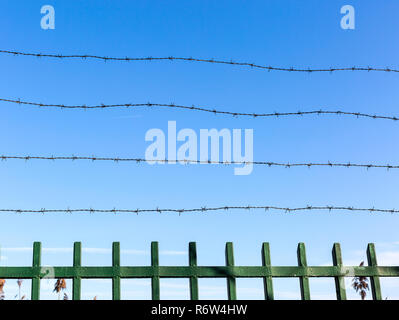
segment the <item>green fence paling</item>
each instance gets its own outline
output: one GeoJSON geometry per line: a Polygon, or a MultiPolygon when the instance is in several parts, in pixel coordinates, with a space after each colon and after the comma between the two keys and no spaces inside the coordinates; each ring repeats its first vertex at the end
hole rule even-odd
{"type": "Polygon", "coordinates": [[[199,296],[198,289],[198,278],[227,278],[227,295],[229,300],[237,300],[236,278],[263,278],[265,299],[274,300],[273,283],[273,278],[298,278],[300,283],[301,298],[308,301],[310,297],[309,277],[333,277],[335,281],[337,300],[346,300],[345,282],[343,278],[361,276],[370,277],[370,285],[373,299],[379,301],[382,297],[379,277],[399,277],[399,266],[378,266],[374,244],[369,244],[367,250],[368,266],[359,266],[349,267],[343,266],[340,244],[335,243],[332,250],[333,266],[316,266],[312,267],[307,265],[305,245],[299,242],[297,251],[298,261],[298,266],[272,266],[269,243],[263,243],[261,252],[262,256],[262,266],[235,266],[234,261],[233,246],[231,242],[226,243],[226,266],[197,266],[197,251],[195,242],[190,242],[188,252],[189,266],[159,266],[159,255],[158,242],[151,242],[151,266],[138,266],[132,267],[120,265],[120,242],[114,242],[112,248],[112,266],[94,267],[86,267],[81,265],[81,259],[82,247],[80,242],[74,243],[73,258],[73,266],[61,267],[41,267],[41,242],[35,242],[33,246],[33,263],[31,267],[0,267],[0,278],[27,279],[32,279],[32,289],[31,296],[32,300],[40,300],[40,279],[56,278],[73,279],[73,300],[81,300],[81,279],[107,278],[112,280],[112,300],[121,300],[121,279],[136,278],[150,278],[152,282],[152,300],[160,300],[160,278],[188,278],[190,286],[190,296],[192,300],[198,300],[199,296]]]}

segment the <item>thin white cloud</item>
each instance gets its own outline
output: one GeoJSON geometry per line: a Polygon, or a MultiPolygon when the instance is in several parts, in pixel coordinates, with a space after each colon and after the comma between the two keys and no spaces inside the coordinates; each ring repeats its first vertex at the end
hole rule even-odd
{"type": "Polygon", "coordinates": [[[0,248],[1,251],[10,252],[27,252],[32,251],[34,250],[30,247],[22,247],[6,248],[2,248],[4,247],[0,248]]]}
{"type": "Polygon", "coordinates": [[[82,252],[86,253],[95,254],[111,254],[111,249],[104,248],[84,247],[82,248],[82,252]]]}
{"type": "MultiPolygon", "coordinates": [[[[81,251],[85,253],[96,254],[111,254],[112,250],[108,248],[83,247],[81,251]]],[[[74,252],[72,248],[64,248],[42,248],[42,252],[45,253],[57,254],[64,253],[70,253],[74,252]]],[[[4,248],[0,248],[0,251],[17,253],[22,252],[31,252],[34,250],[30,247],[8,247],[4,248]]],[[[122,249],[120,254],[133,255],[149,255],[150,253],[146,251],[142,250],[130,249],[122,249]]],[[[183,251],[165,250],[159,252],[162,255],[170,256],[181,255],[186,255],[187,253],[183,251]]]]}
{"type": "MultiPolygon", "coordinates": [[[[382,284],[383,289],[396,289],[395,291],[397,292],[397,290],[399,287],[399,278],[396,278],[391,277],[387,278],[380,278],[380,280],[382,284]]],[[[397,295],[398,297],[398,292],[397,295]]]]}
{"type": "Polygon", "coordinates": [[[122,249],[121,252],[122,254],[133,255],[146,255],[147,253],[147,252],[143,250],[127,249],[122,249]]]}
{"type": "Polygon", "coordinates": [[[399,266],[399,250],[397,251],[387,251],[379,253],[377,251],[377,261],[379,265],[384,266],[382,265],[389,266],[399,266]]]}
{"type": "Polygon", "coordinates": [[[396,249],[399,244],[399,241],[395,241],[393,242],[379,242],[375,243],[375,245],[378,249],[380,246],[380,248],[384,247],[387,248],[391,248],[396,247],[396,249]]]}
{"type": "Polygon", "coordinates": [[[44,248],[43,247],[42,252],[49,253],[71,253],[73,251],[72,248],[44,248]]]}
{"type": "Polygon", "coordinates": [[[178,283],[166,282],[162,282],[162,278],[161,280],[161,288],[176,289],[188,289],[189,287],[188,279],[186,284],[178,283]]]}
{"type": "Polygon", "coordinates": [[[279,291],[275,292],[275,299],[280,300],[296,300],[300,299],[300,293],[295,291],[279,291]]]}
{"type": "Polygon", "coordinates": [[[167,251],[160,251],[160,254],[163,255],[175,256],[176,255],[187,255],[187,252],[183,251],[171,251],[165,250],[167,251]]]}
{"type": "MultiPolygon", "coordinates": [[[[395,250],[390,250],[377,252],[377,261],[379,266],[399,266],[399,249],[395,250]]],[[[352,258],[348,260],[349,259],[343,259],[343,264],[346,266],[357,266],[361,263],[360,262],[364,261],[367,267],[367,263],[366,252],[358,250],[352,252],[352,258]],[[353,256],[355,256],[358,258],[353,258],[353,256]]],[[[328,262],[321,264],[321,266],[331,266],[332,264],[331,262],[328,262]]]]}

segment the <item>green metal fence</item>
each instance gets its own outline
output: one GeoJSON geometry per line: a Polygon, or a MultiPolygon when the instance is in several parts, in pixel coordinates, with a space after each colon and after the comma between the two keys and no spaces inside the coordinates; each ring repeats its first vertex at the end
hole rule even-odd
{"type": "Polygon", "coordinates": [[[40,300],[40,280],[44,278],[56,278],[73,279],[73,300],[81,300],[81,279],[107,278],[112,280],[112,297],[115,301],[121,298],[121,279],[134,278],[152,278],[152,300],[160,300],[160,278],[188,278],[190,286],[190,296],[192,300],[198,300],[198,278],[226,278],[228,299],[233,300],[237,299],[236,288],[236,278],[263,278],[265,299],[274,299],[273,278],[299,278],[301,297],[304,301],[310,299],[309,277],[331,277],[335,278],[336,295],[338,300],[346,300],[346,294],[344,278],[358,276],[370,277],[370,286],[373,300],[382,300],[379,277],[399,277],[399,266],[378,266],[374,244],[369,244],[367,248],[368,266],[355,266],[351,267],[343,266],[340,244],[335,242],[332,250],[333,266],[308,266],[306,256],[305,245],[299,242],[297,252],[298,266],[271,266],[270,248],[268,243],[263,243],[261,252],[262,258],[262,266],[235,266],[234,261],[233,246],[231,242],[226,243],[225,257],[227,266],[197,266],[197,251],[195,242],[189,243],[188,257],[189,262],[188,266],[159,266],[159,257],[158,242],[151,242],[151,266],[136,266],[132,267],[120,265],[120,242],[114,242],[112,248],[112,266],[92,267],[81,266],[81,259],[82,247],[80,242],[74,243],[73,258],[73,266],[59,267],[51,267],[51,275],[49,272],[50,268],[41,266],[41,242],[35,242],[33,246],[33,263],[31,267],[0,267],[0,278],[27,279],[32,279],[31,298],[35,300],[40,300]]]}

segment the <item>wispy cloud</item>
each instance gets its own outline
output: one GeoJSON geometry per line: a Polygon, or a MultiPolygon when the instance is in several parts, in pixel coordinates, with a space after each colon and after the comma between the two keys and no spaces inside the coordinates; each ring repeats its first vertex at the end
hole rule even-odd
{"type": "MultiPolygon", "coordinates": [[[[96,254],[111,254],[112,250],[108,248],[83,247],[81,251],[85,253],[96,254]]],[[[42,248],[42,252],[45,253],[57,254],[64,253],[72,253],[74,249],[70,248],[42,248]]],[[[4,248],[0,248],[0,251],[16,253],[21,252],[31,252],[34,250],[30,247],[8,247],[4,248]]],[[[133,249],[122,249],[120,254],[133,255],[150,255],[149,251],[133,249]]],[[[165,250],[161,250],[159,254],[169,256],[181,255],[185,255],[188,253],[183,251],[165,250]]]]}
{"type": "Polygon", "coordinates": [[[399,250],[397,251],[387,251],[379,253],[377,253],[378,264],[380,265],[393,266],[399,266],[399,250]]]}
{"type": "Polygon", "coordinates": [[[8,252],[27,252],[32,251],[34,250],[30,247],[22,247],[6,248],[2,248],[4,247],[0,248],[1,251],[8,252]]]}
{"type": "Polygon", "coordinates": [[[182,255],[187,255],[187,252],[181,251],[171,251],[165,250],[167,251],[160,251],[160,254],[165,255],[171,256],[182,255]]]}
{"type": "MultiPolygon", "coordinates": [[[[399,242],[383,242],[379,243],[376,243],[377,251],[377,259],[378,265],[383,266],[399,266],[399,242]]],[[[361,261],[365,261],[366,266],[367,264],[367,259],[366,250],[355,250],[350,252],[350,259],[345,259],[344,256],[343,262],[345,266],[358,266],[361,261]]],[[[331,266],[332,262],[330,261],[325,263],[321,264],[321,266],[331,266]]]]}

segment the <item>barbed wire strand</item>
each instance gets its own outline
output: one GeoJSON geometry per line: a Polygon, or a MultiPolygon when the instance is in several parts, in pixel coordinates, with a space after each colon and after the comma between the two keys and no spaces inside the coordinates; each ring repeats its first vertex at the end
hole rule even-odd
{"type": "Polygon", "coordinates": [[[53,104],[48,104],[33,102],[9,99],[0,98],[0,101],[22,105],[27,105],[39,107],[49,107],[65,109],[99,109],[125,107],[127,108],[144,107],[163,107],[205,112],[216,114],[230,115],[237,117],[242,116],[255,117],[269,117],[292,116],[315,115],[343,115],[359,117],[364,117],[374,119],[381,119],[398,121],[399,117],[393,116],[386,116],[355,112],[349,112],[337,110],[337,111],[318,110],[308,111],[286,112],[260,113],[248,113],[225,111],[200,107],[171,104],[149,103],[151,102],[143,103],[111,104],[105,104],[88,106],[86,105],[75,105],[53,104]]]}
{"type": "Polygon", "coordinates": [[[384,165],[374,164],[344,163],[334,163],[330,162],[322,163],[284,163],[278,162],[256,161],[224,161],[202,160],[179,159],[175,160],[161,159],[128,158],[118,157],[106,157],[84,156],[24,156],[4,155],[0,155],[0,159],[3,161],[10,160],[23,160],[27,161],[32,160],[49,160],[53,161],[62,160],[69,160],[73,161],[78,160],[101,161],[126,162],[132,162],[141,163],[145,162],[150,163],[174,163],[179,162],[185,164],[206,164],[229,165],[261,165],[271,167],[283,167],[287,168],[296,167],[348,167],[346,168],[357,167],[369,169],[372,168],[399,169],[399,165],[384,165]]]}
{"type": "Polygon", "coordinates": [[[303,68],[289,67],[289,68],[269,66],[246,62],[238,62],[230,60],[205,59],[189,57],[174,57],[176,56],[163,57],[113,57],[93,55],[74,55],[52,54],[32,53],[7,50],[0,50],[0,53],[21,56],[31,56],[40,58],[42,57],[47,58],[70,59],[95,59],[105,61],[159,61],[176,61],[199,62],[230,65],[241,66],[272,71],[302,72],[312,73],[313,72],[330,72],[330,73],[338,71],[363,71],[392,72],[399,73],[398,69],[388,67],[384,68],[370,67],[335,67],[314,69],[308,68],[303,68]]]}
{"type": "Polygon", "coordinates": [[[78,212],[85,213],[85,212],[92,213],[137,213],[135,214],[144,213],[189,213],[217,211],[240,210],[263,210],[267,211],[269,210],[284,211],[288,213],[300,211],[309,211],[313,210],[328,211],[345,211],[379,213],[399,213],[399,210],[393,209],[360,208],[348,206],[317,206],[291,207],[263,206],[250,206],[234,206],[208,207],[181,209],[168,208],[144,209],[95,209],[91,208],[75,209],[48,209],[42,208],[37,210],[33,209],[0,209],[0,212],[17,213],[74,213],[78,212]]]}

